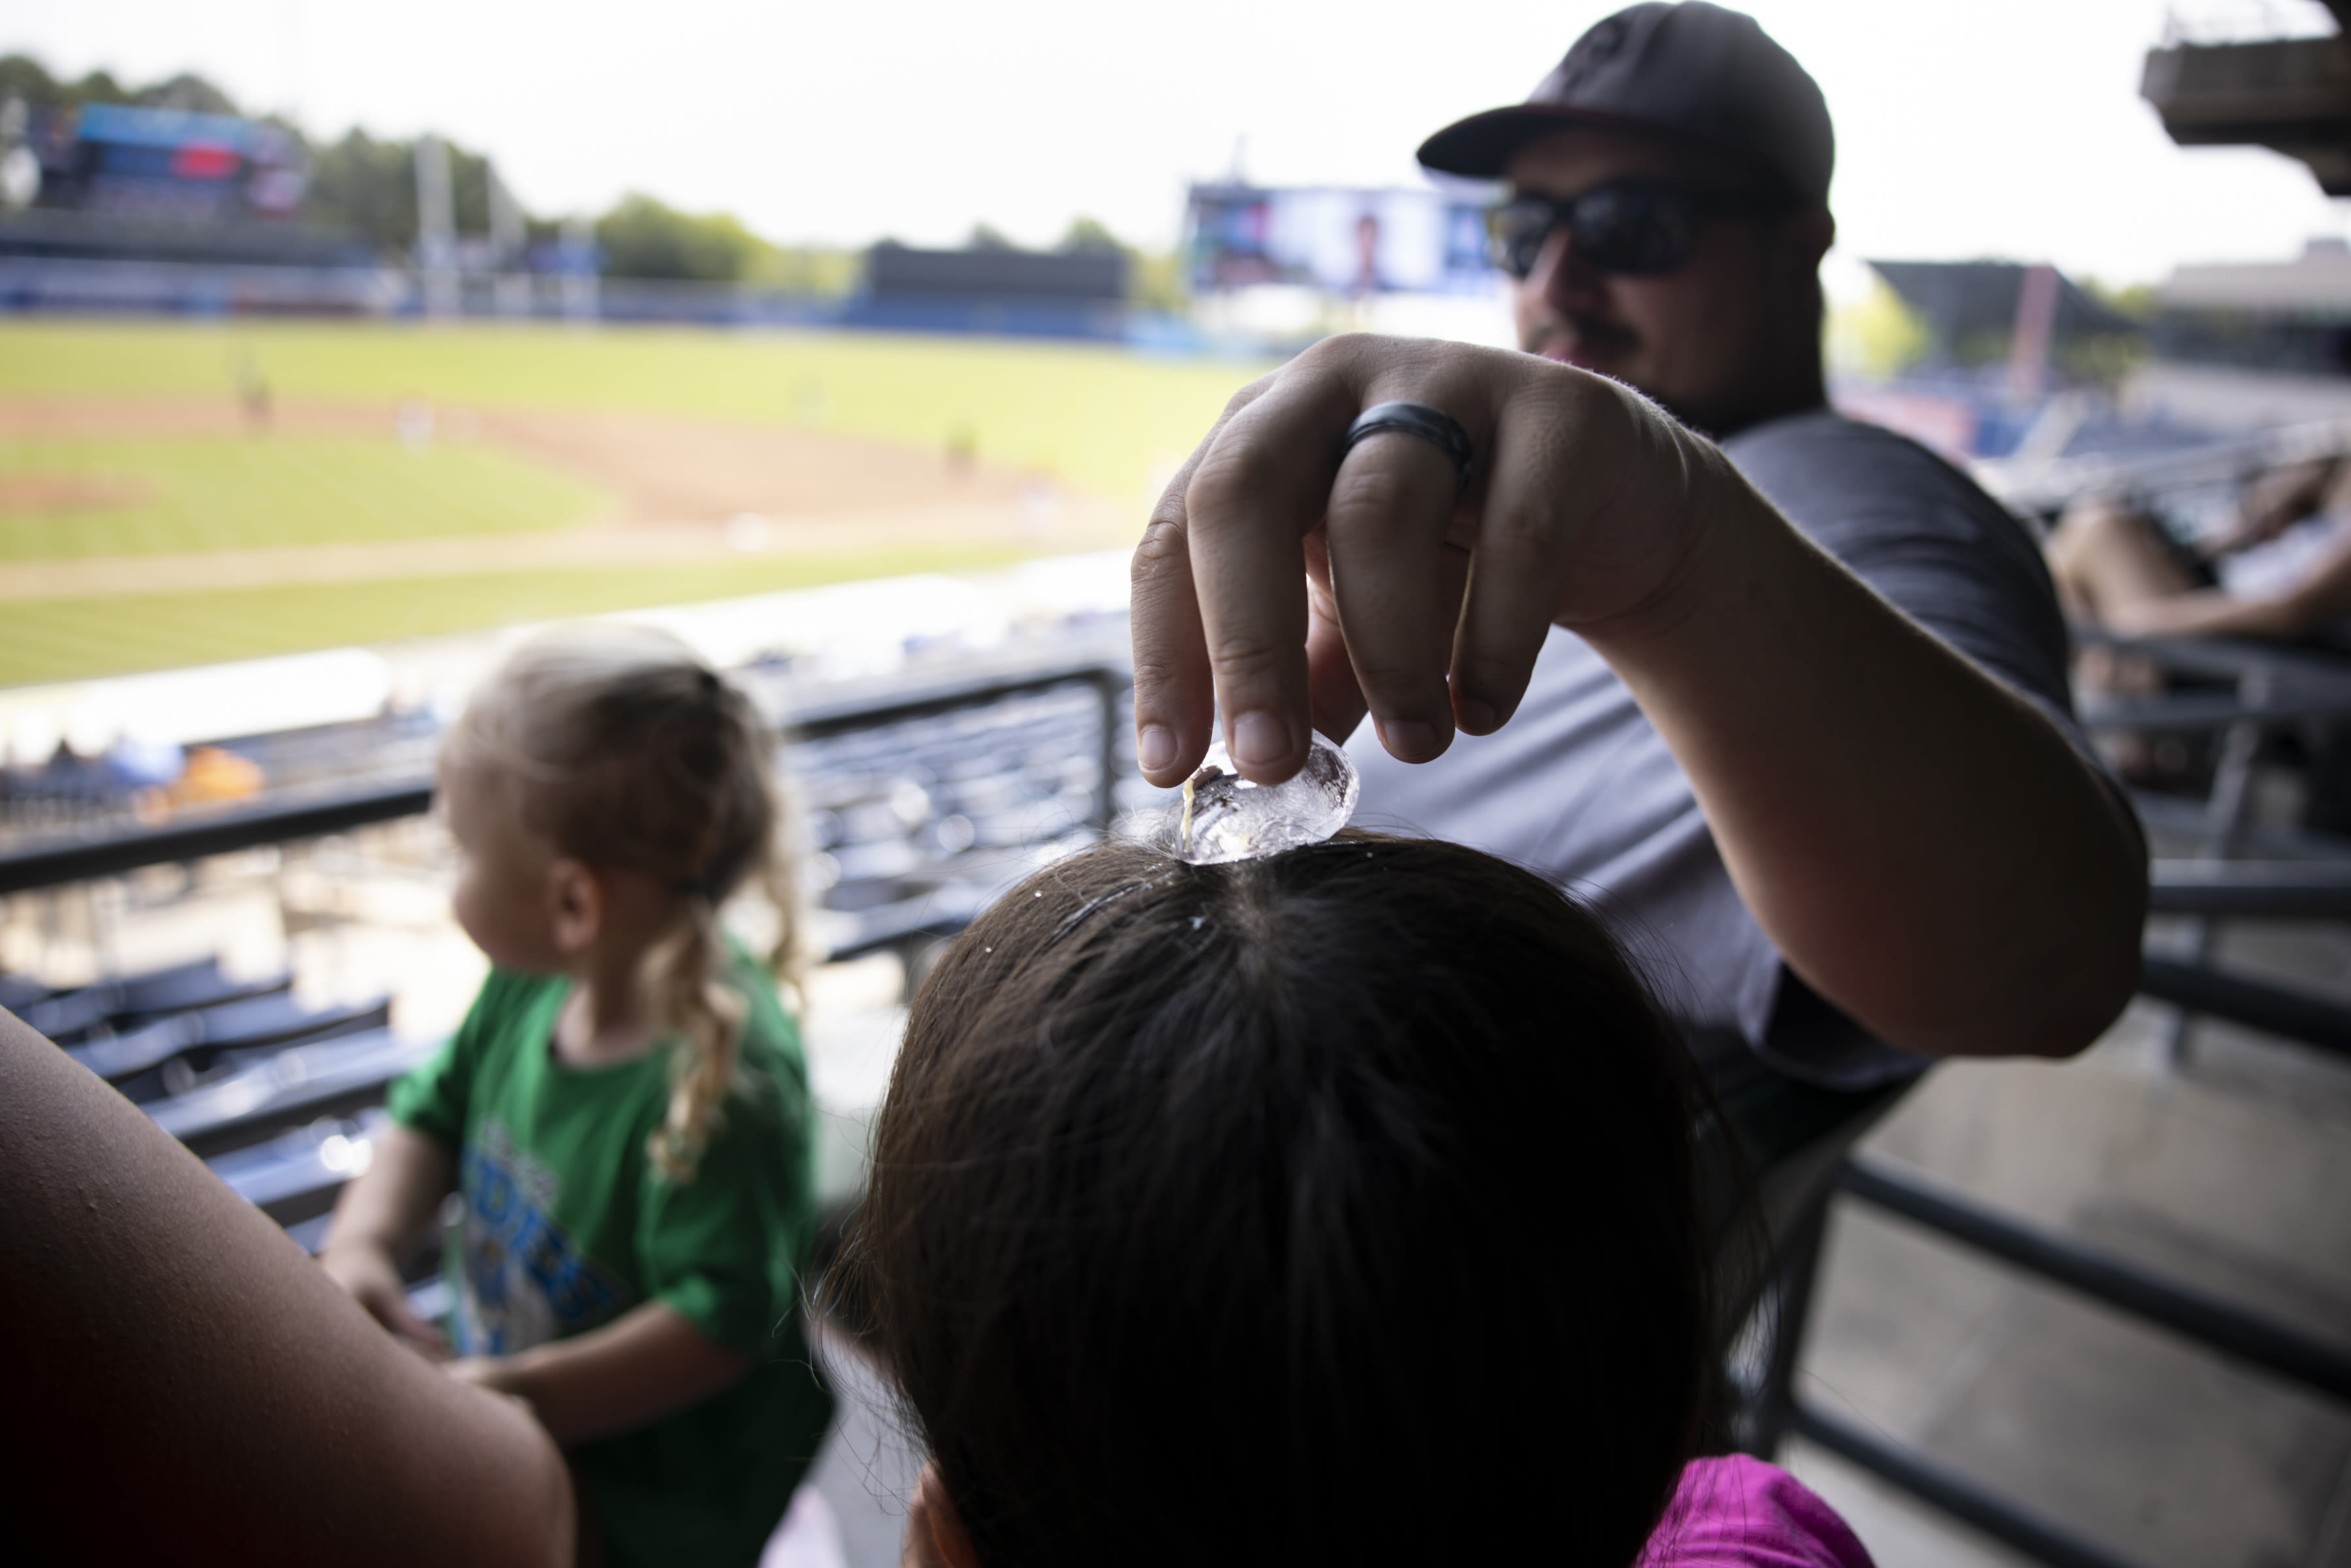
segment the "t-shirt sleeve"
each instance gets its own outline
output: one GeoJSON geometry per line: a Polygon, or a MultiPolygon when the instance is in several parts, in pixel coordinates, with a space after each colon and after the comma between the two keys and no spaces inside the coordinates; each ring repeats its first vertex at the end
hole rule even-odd
{"type": "Polygon", "coordinates": [[[1687,1467],[1666,1513],[1639,1559],[1635,1568],[1874,1568],[1873,1558],[1847,1524],[1825,1501],[1782,1469],[1750,1457],[1733,1456],[1694,1460],[1687,1467]]]}
{"type": "Polygon", "coordinates": [[[2026,525],[1945,461],[1907,437],[1832,415],[1823,414],[1768,424],[1726,444],[1726,451],[1753,484],[1805,534],[1905,614],[2042,710],[2089,756],[2073,713],[2068,674],[2069,639],[2039,544],[2026,525]]]}
{"type": "Polygon", "coordinates": [[[388,1092],[386,1111],[395,1122],[432,1136],[454,1150],[462,1146],[465,1132],[469,1096],[483,1048],[495,1036],[500,1021],[518,1004],[521,988],[516,977],[495,969],[487,977],[461,1024],[439,1051],[392,1083],[388,1092]]]}
{"type": "MultiPolygon", "coordinates": [[[[2038,539],[2029,527],[1954,467],[1914,441],[1888,431],[1823,413],[1770,423],[1730,439],[1723,448],[1753,485],[1804,534],[1905,615],[2042,712],[2120,800],[2128,799],[2076,721],[2070,696],[2070,639],[2038,539]]],[[[1834,1086],[1859,1090],[1917,1072],[1925,1063],[1852,1031],[1824,1031],[1802,1043],[1774,1040],[1766,1026],[1787,975],[1775,961],[1759,1010],[1740,1019],[1763,1058],[1785,1072],[1834,1086]]]]}
{"type": "MultiPolygon", "coordinates": [[[[795,1045],[789,1060],[756,1042],[746,1042],[747,1088],[727,1098],[724,1125],[705,1149],[692,1180],[674,1183],[648,1160],[638,1242],[643,1295],[666,1304],[716,1342],[756,1356],[768,1355],[795,1310],[814,1230],[809,1106],[795,1045]]],[[[755,1007],[750,1028],[770,1028],[781,1014],[755,1007]]]]}

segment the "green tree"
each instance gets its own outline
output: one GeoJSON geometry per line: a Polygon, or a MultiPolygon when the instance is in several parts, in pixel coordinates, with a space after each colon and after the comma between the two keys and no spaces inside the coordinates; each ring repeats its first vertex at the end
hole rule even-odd
{"type": "MultiPolygon", "coordinates": [[[[306,215],[315,223],[350,230],[387,251],[406,252],[413,247],[419,234],[414,141],[374,139],[355,128],[338,141],[311,151],[306,215]]],[[[452,143],[449,149],[455,223],[459,233],[478,234],[488,228],[488,159],[452,143]]]]}
{"type": "Polygon", "coordinates": [[[820,246],[770,246],[752,271],[746,273],[745,280],[792,293],[829,298],[843,298],[854,290],[862,274],[862,252],[820,246]]]}
{"type": "Polygon", "coordinates": [[[136,91],[131,98],[138,105],[189,111],[234,115],[242,112],[227,94],[203,78],[193,73],[183,72],[136,91]]]}
{"type": "Polygon", "coordinates": [[[1056,248],[1061,252],[1092,253],[1128,250],[1106,225],[1090,216],[1080,215],[1073,218],[1056,248]]]}
{"type": "Polygon", "coordinates": [[[413,246],[419,227],[413,146],[404,141],[379,141],[354,128],[340,141],[313,151],[305,201],[306,215],[314,223],[349,230],[387,251],[405,251],[413,246]]]}
{"type": "Polygon", "coordinates": [[[78,107],[87,104],[120,104],[230,114],[241,112],[227,94],[203,77],[183,72],[141,89],[127,88],[104,69],[94,69],[76,82],[55,78],[36,59],[21,53],[0,57],[0,100],[14,96],[36,106],[78,107]]]}
{"type": "Polygon", "coordinates": [[[2159,292],[2155,285],[2143,283],[2120,286],[2109,285],[2095,277],[2085,277],[2078,280],[2078,287],[2094,300],[2122,316],[2143,323],[2152,319],[2159,304],[2159,292]]]}
{"type": "Polygon", "coordinates": [[[1106,225],[1090,215],[1074,216],[1056,248],[1063,252],[1122,252],[1129,258],[1127,296],[1131,302],[1150,309],[1181,313],[1190,305],[1188,274],[1182,256],[1176,252],[1155,254],[1124,244],[1106,225]]]}
{"type": "Polygon", "coordinates": [[[646,194],[630,193],[596,223],[596,238],[604,254],[604,272],[611,277],[726,282],[755,277],[767,264],[772,248],[729,214],[695,214],[680,212],[646,194]]]}

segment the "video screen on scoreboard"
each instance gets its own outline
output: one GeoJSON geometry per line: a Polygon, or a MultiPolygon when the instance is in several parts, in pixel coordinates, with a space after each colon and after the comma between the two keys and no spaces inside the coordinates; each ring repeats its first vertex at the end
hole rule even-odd
{"type": "Polygon", "coordinates": [[[112,104],[37,110],[31,118],[26,145],[35,174],[18,204],[189,221],[292,216],[305,190],[299,149],[286,131],[266,123],[234,116],[112,104]]]}
{"type": "Polygon", "coordinates": [[[1493,273],[1487,251],[1483,201],[1437,190],[1267,189],[1228,185],[1195,187],[1191,193],[1187,230],[1191,282],[1195,292],[1218,292],[1263,284],[1302,285],[1349,297],[1394,292],[1477,293],[1491,287],[1493,273]]]}

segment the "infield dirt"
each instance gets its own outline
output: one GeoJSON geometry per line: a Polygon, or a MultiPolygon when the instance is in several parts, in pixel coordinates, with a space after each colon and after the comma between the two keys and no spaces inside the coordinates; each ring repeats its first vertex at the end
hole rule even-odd
{"type": "MultiPolygon", "coordinates": [[[[12,563],[0,579],[0,601],[211,590],[567,567],[697,563],[926,545],[1002,545],[1043,552],[1102,548],[1140,532],[1138,509],[1067,492],[1048,476],[1006,472],[945,451],[926,452],[870,438],[772,424],[619,411],[436,408],[304,401],[272,407],[265,423],[225,399],[79,399],[0,402],[0,441],[172,437],[248,441],[322,436],[482,445],[586,485],[603,499],[581,526],[555,531],[12,563]]],[[[73,495],[35,481],[0,500],[9,510],[119,504],[136,496],[129,481],[87,482],[73,495]]]]}

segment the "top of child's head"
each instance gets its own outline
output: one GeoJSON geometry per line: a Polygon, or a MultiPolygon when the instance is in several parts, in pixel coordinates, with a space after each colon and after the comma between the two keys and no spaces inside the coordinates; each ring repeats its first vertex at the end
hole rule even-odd
{"type": "Polygon", "coordinates": [[[1137,844],[1109,843],[1054,863],[1000,901],[948,949],[917,998],[875,1140],[872,1186],[838,1281],[863,1314],[929,1449],[960,1542],[978,1564],[1490,1563],[1631,1564],[1693,1448],[1706,1375],[1706,1310],[1691,1160],[1695,1081],[1679,1043],[1596,918],[1532,874],[1460,846],[1352,834],[1259,861],[1196,867],[1137,844]]]}

